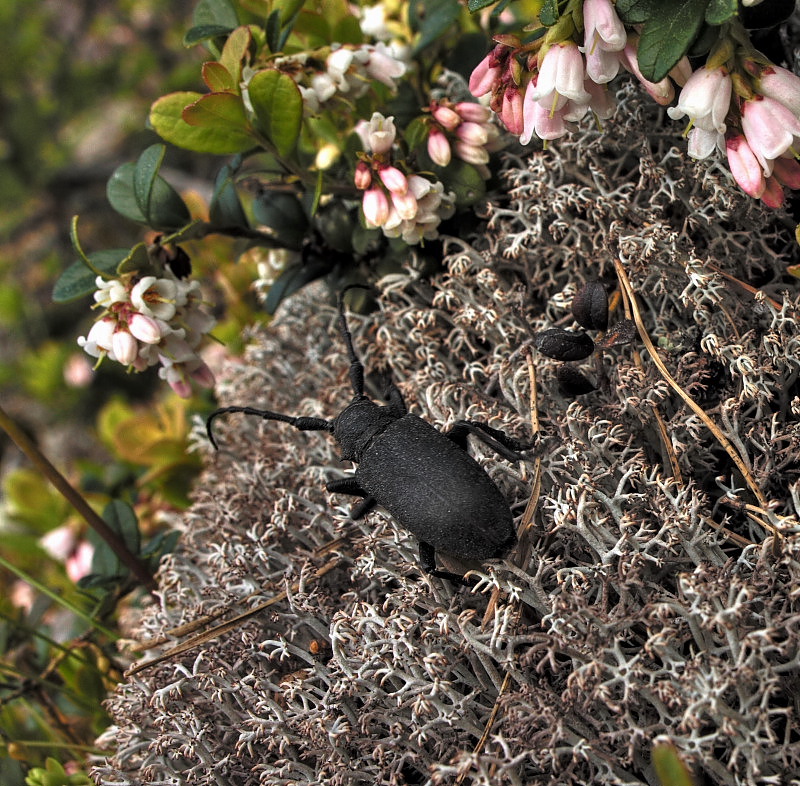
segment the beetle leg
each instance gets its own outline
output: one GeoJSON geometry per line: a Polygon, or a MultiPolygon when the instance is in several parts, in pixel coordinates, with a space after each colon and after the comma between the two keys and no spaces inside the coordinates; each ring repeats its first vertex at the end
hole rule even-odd
{"type": "Polygon", "coordinates": [[[362,501],[353,506],[350,515],[351,519],[356,520],[360,519],[376,505],[376,500],[365,491],[354,477],[348,477],[329,481],[326,485],[326,489],[332,493],[341,493],[364,497],[362,501]]]}
{"type": "Polygon", "coordinates": [[[393,382],[389,382],[385,395],[385,397],[389,402],[389,407],[400,417],[407,414],[408,410],[402,394],[397,386],[393,382]]]}
{"type": "Polygon", "coordinates": [[[471,434],[482,440],[486,444],[491,447],[499,454],[511,462],[523,459],[520,453],[529,450],[535,446],[535,442],[525,443],[509,436],[502,431],[476,421],[457,421],[445,435],[467,452],[467,437],[471,434]]]}
{"type": "Polygon", "coordinates": [[[419,541],[419,552],[420,564],[424,571],[430,575],[441,578],[446,579],[464,586],[473,586],[464,576],[448,571],[436,568],[435,551],[434,547],[425,542],[419,541]]]}

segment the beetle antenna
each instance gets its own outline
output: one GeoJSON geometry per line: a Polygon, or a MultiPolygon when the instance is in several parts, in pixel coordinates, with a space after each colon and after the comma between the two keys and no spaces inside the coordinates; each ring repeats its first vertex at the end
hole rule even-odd
{"type": "Polygon", "coordinates": [[[344,300],[344,294],[348,291],[355,288],[370,290],[371,287],[360,284],[352,284],[343,288],[340,293],[338,301],[339,311],[339,321],[341,333],[347,350],[350,363],[349,374],[352,388],[356,397],[364,398],[364,368],[363,364],[356,354],[353,344],[352,334],[349,329],[346,318],[344,300]]]}
{"type": "Polygon", "coordinates": [[[297,417],[266,410],[262,410],[247,406],[230,406],[215,410],[208,417],[206,421],[206,428],[209,439],[214,448],[218,450],[218,444],[214,436],[212,426],[214,420],[219,416],[230,413],[242,413],[259,417],[265,420],[275,420],[288,423],[299,430],[308,431],[322,431],[333,432],[334,427],[333,422],[321,418],[309,417],[297,417]]]}

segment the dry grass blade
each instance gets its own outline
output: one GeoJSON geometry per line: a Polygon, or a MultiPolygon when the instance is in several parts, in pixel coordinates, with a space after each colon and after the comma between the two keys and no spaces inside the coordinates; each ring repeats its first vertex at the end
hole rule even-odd
{"type": "MultiPolygon", "coordinates": [[[[214,627],[195,637],[172,648],[161,655],[133,666],[125,672],[125,676],[129,677],[167,661],[225,634],[235,629],[247,620],[268,608],[286,599],[287,591],[281,591],[271,599],[229,620],[214,627]]],[[[331,560],[314,572],[314,579],[320,578],[344,561],[340,558],[331,560]]],[[[298,591],[300,582],[295,582],[292,587],[293,591],[298,591]]]]}
{"type": "MultiPolygon", "coordinates": [[[[747,466],[732,444],[710,417],[678,383],[672,376],[661,359],[646,330],[636,300],[636,296],[621,260],[615,259],[615,266],[619,280],[625,291],[641,339],[656,366],[664,379],[678,394],[692,411],[700,418],[732,460],[756,498],[763,507],[768,507],[768,503],[747,466]]],[[[778,537],[781,533],[771,524],[763,522],[763,526],[778,537]]]]}

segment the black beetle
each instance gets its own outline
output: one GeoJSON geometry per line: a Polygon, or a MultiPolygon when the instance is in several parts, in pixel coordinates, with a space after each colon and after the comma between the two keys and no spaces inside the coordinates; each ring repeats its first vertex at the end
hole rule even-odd
{"type": "Polygon", "coordinates": [[[246,406],[227,406],[214,411],[206,421],[209,440],[217,447],[211,427],[214,419],[223,414],[238,412],[287,423],[302,431],[325,431],[333,434],[342,449],[342,458],[358,464],[354,475],[326,483],[327,491],[364,497],[351,511],[351,517],[356,520],[377,505],[382,506],[398,523],[418,538],[421,566],[431,575],[467,584],[463,576],[436,568],[435,552],[440,551],[461,559],[482,560],[504,556],[516,542],[513,516],[506,500],[491,478],[467,452],[467,439],[470,434],[477,436],[505,458],[514,461],[520,458],[516,451],[528,450],[532,445],[521,443],[498,430],[476,421],[457,421],[448,432],[442,433],[421,418],[409,412],[398,388],[390,383],[386,396],[388,405],[379,405],[364,395],[364,367],[355,352],[344,309],[343,294],[358,284],[343,289],[339,297],[339,324],[350,362],[349,374],[354,396],[350,404],[332,420],[313,417],[297,417],[246,406]]]}

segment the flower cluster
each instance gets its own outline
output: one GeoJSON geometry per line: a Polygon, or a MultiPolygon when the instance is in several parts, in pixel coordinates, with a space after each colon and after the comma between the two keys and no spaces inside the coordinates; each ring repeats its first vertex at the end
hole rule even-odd
{"type": "Polygon", "coordinates": [[[769,207],[780,207],[785,200],[784,187],[800,189],[800,165],[794,157],[795,138],[800,136],[800,78],[785,69],[753,59],[746,59],[741,64],[729,57],[723,65],[717,65],[711,61],[693,73],[682,89],[677,106],[668,110],[672,118],[689,117],[689,155],[703,160],[716,149],[726,152],[730,170],[737,183],[747,194],[760,199],[769,207]]]}
{"type": "Polygon", "coordinates": [[[305,52],[278,58],[274,62],[275,67],[288,74],[295,80],[302,95],[306,114],[316,114],[324,104],[338,95],[350,101],[356,100],[368,92],[373,80],[380,82],[392,89],[396,88],[395,80],[403,76],[407,69],[407,65],[392,48],[381,41],[374,45],[370,44],[355,46],[333,44],[324,62],[324,67],[320,67],[320,60],[305,52]]]}
{"type": "Polygon", "coordinates": [[[490,175],[486,167],[489,161],[489,154],[498,148],[501,143],[499,128],[491,122],[492,111],[482,105],[469,101],[453,103],[444,99],[431,101],[427,150],[432,161],[439,166],[445,167],[450,163],[453,153],[462,160],[477,167],[486,180],[490,175]]]}
{"type": "Polygon", "coordinates": [[[362,153],[356,167],[354,179],[356,187],[363,192],[362,208],[366,225],[370,228],[381,228],[386,237],[400,237],[409,245],[419,244],[423,239],[431,240],[437,237],[439,223],[454,213],[454,194],[445,191],[442,183],[417,174],[406,174],[393,163],[392,152],[396,136],[396,130],[392,117],[386,118],[376,111],[369,122],[363,121],[357,125],[356,130],[368,152],[362,153]]]}
{"type": "Polygon", "coordinates": [[[473,71],[469,83],[470,91],[477,97],[491,95],[490,104],[508,130],[526,144],[535,136],[543,140],[553,140],[567,133],[568,123],[579,121],[591,110],[598,119],[607,119],[613,113],[613,101],[605,86],[624,68],[633,74],[657,102],[668,105],[674,97],[674,89],[668,77],[655,84],[643,77],[637,63],[637,35],[629,33],[617,15],[611,0],[586,0],[583,5],[583,47],[569,37],[551,41],[548,36],[525,45],[514,35],[496,36],[497,45],[473,71]]]}
{"type": "Polygon", "coordinates": [[[624,26],[611,0],[586,0],[582,5],[582,31],[572,25],[552,27],[544,37],[523,45],[515,35],[496,36],[496,46],[472,72],[469,88],[476,97],[490,95],[489,103],[508,130],[526,144],[535,136],[548,141],[566,135],[569,123],[580,120],[591,110],[599,120],[611,116],[613,103],[605,87],[623,68],[633,74],[657,103],[667,106],[675,99],[674,82],[683,86],[676,106],[667,109],[672,119],[689,118],[688,154],[697,159],[707,158],[716,148],[726,153],[733,178],[744,191],[774,208],[784,203],[784,187],[800,189],[800,164],[795,160],[794,139],[800,136],[800,78],[785,69],[775,66],[754,50],[744,35],[734,30],[723,35],[711,51],[706,65],[693,72],[685,56],[665,78],[654,84],[642,75],[637,58],[638,34],[624,26]]]}
{"type": "Polygon", "coordinates": [[[106,357],[138,371],[160,363],[159,375],[183,398],[191,395],[191,380],[206,388],[214,385],[214,376],[197,352],[204,337],[214,326],[215,320],[204,307],[197,282],[178,277],[168,266],[160,276],[128,274],[108,279],[98,276],[96,280],[97,290],[94,295],[95,303],[104,310],[87,334],[78,338],[78,343],[88,354],[101,360],[106,357]]]}

